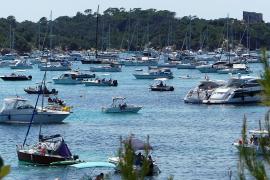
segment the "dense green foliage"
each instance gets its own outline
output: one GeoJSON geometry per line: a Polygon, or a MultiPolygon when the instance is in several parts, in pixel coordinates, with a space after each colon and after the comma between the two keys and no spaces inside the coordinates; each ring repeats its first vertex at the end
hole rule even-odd
{"type": "MultiPolygon", "coordinates": [[[[213,49],[221,46],[228,32],[231,42],[246,44],[250,44],[251,49],[259,48],[261,46],[266,47],[270,47],[270,25],[266,23],[250,24],[247,32],[247,24],[241,21],[234,19],[227,20],[227,18],[212,20],[207,20],[192,16],[177,18],[175,12],[171,12],[166,10],[160,10],[150,9],[144,10],[137,8],[129,10],[114,8],[109,8],[99,15],[99,31],[98,49],[105,49],[109,48],[137,50],[141,49],[147,44],[153,47],[158,48],[170,45],[174,45],[178,49],[192,48],[196,50],[202,47],[206,49],[213,49]],[[227,28],[227,21],[230,26],[227,28]]],[[[93,10],[87,9],[83,13],[79,12],[73,17],[64,16],[56,18],[52,23],[52,46],[61,48],[74,50],[79,49],[87,49],[95,47],[96,15],[93,10]]],[[[28,21],[17,22],[14,16],[0,19],[0,48],[13,48],[21,52],[30,50],[36,48],[45,47],[49,48],[50,21],[47,18],[43,17],[36,23],[28,21]]]]}
{"type": "MultiPolygon", "coordinates": [[[[267,171],[269,167],[270,161],[269,147],[270,141],[269,136],[270,138],[270,110],[268,110],[265,116],[265,128],[268,132],[268,138],[260,138],[259,141],[259,145],[262,150],[262,155],[263,156],[259,157],[255,150],[253,150],[246,148],[242,148],[240,149],[239,158],[239,163],[238,165],[239,169],[238,173],[239,179],[243,180],[246,179],[246,174],[253,176],[255,179],[260,180],[268,180],[269,178],[269,174],[267,171]]],[[[263,94],[265,98],[264,99],[264,104],[268,106],[270,105],[270,67],[265,48],[262,53],[262,59],[264,67],[264,73],[262,77],[261,84],[262,85],[264,90],[263,94]]],[[[242,131],[242,138],[243,144],[247,144],[248,141],[247,136],[247,120],[245,116],[244,117],[242,131]]],[[[261,128],[261,123],[259,122],[260,130],[261,128]]]]}

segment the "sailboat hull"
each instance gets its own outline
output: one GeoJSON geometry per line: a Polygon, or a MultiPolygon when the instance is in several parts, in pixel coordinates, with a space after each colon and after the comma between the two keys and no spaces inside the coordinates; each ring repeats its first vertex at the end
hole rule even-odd
{"type": "Polygon", "coordinates": [[[26,150],[18,150],[17,153],[19,161],[27,162],[29,163],[43,165],[50,165],[51,163],[63,161],[68,160],[63,157],[59,156],[42,155],[37,153],[31,153],[26,150]]]}

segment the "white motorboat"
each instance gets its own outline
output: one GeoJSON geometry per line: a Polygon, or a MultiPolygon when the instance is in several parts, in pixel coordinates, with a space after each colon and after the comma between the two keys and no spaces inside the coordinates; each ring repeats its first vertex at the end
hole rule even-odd
{"type": "Polygon", "coordinates": [[[136,73],[132,74],[134,75],[136,79],[151,79],[164,78],[171,79],[173,78],[173,74],[171,70],[168,68],[160,68],[156,69],[152,69],[148,71],[150,72],[144,73],[136,73]]]}
{"type": "Polygon", "coordinates": [[[259,82],[259,78],[255,77],[247,76],[241,76],[239,73],[238,77],[233,77],[227,82],[225,86],[223,86],[219,87],[214,90],[209,98],[205,100],[203,100],[203,103],[210,104],[223,104],[242,103],[240,104],[249,103],[256,103],[261,101],[262,97],[261,98],[262,87],[259,82]]]}
{"type": "MultiPolygon", "coordinates": [[[[245,140],[247,141],[245,142],[244,143],[242,138],[239,139],[235,142],[233,144],[236,148],[240,150],[242,148],[246,148],[244,149],[250,150],[257,153],[255,154],[259,154],[258,155],[263,153],[262,149],[260,145],[260,141],[263,139],[267,140],[264,142],[269,142],[269,132],[266,130],[252,130],[250,131],[249,132],[250,136],[249,139],[245,140]]],[[[270,153],[270,144],[266,144],[265,149],[267,153],[270,153]]]]}
{"type": "Polygon", "coordinates": [[[213,64],[207,65],[202,65],[196,66],[196,70],[197,69],[202,73],[216,73],[218,70],[232,67],[232,64],[227,63],[229,62],[224,61],[220,61],[213,64]]]}
{"type": "Polygon", "coordinates": [[[78,73],[76,72],[69,72],[65,73],[56,78],[53,78],[54,83],[57,84],[70,84],[68,85],[75,84],[80,84],[82,83],[82,79],[81,78],[77,78],[78,73]]]}
{"type": "Polygon", "coordinates": [[[225,82],[220,80],[210,80],[207,78],[204,79],[206,80],[201,81],[198,86],[197,86],[193,89],[190,90],[187,94],[184,99],[184,102],[187,103],[199,104],[203,102],[203,100],[207,99],[212,93],[214,89],[215,89],[225,84],[225,82]]]}
{"type": "Polygon", "coordinates": [[[121,65],[112,63],[113,64],[100,66],[94,67],[90,67],[90,71],[93,72],[119,72],[123,71],[121,69],[121,65]]]}
{"type": "Polygon", "coordinates": [[[127,98],[121,97],[113,97],[113,101],[111,105],[108,107],[102,107],[102,112],[109,113],[136,113],[143,108],[141,107],[143,106],[131,105],[126,103],[125,100],[127,98]]]}
{"type": "Polygon", "coordinates": [[[39,69],[42,71],[67,71],[71,70],[71,66],[69,64],[57,63],[49,63],[46,65],[47,64],[43,65],[45,64],[39,66],[39,69]]]}
{"type": "Polygon", "coordinates": [[[217,70],[217,73],[222,74],[240,74],[238,73],[243,74],[247,74],[252,73],[252,72],[246,64],[232,64],[234,65],[230,68],[228,68],[217,70]]]}
{"type": "Polygon", "coordinates": [[[34,67],[24,59],[23,60],[19,60],[16,64],[12,65],[10,65],[8,66],[12,69],[31,69],[34,67]]]}
{"type": "MultiPolygon", "coordinates": [[[[28,100],[18,97],[14,97],[16,98],[8,98],[4,99],[4,104],[2,109],[0,112],[0,123],[30,123],[33,114],[34,108],[35,107],[30,104],[29,104],[28,100]]],[[[39,124],[42,123],[60,123],[70,115],[70,112],[64,111],[54,110],[38,107],[40,108],[37,108],[34,116],[33,123],[39,124]]]]}

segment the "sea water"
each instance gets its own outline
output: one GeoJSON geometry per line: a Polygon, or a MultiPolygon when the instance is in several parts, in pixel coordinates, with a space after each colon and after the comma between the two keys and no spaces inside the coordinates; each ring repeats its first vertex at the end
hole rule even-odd
{"type": "MultiPolygon", "coordinates": [[[[267,108],[260,105],[205,105],[185,104],[183,98],[191,88],[194,88],[205,75],[196,70],[182,70],[173,69],[175,78],[166,82],[176,88],[174,92],[152,92],[148,89],[154,80],[136,80],[132,74],[137,67],[123,67],[121,73],[112,73],[112,78],[118,80],[120,86],[114,87],[87,87],[83,85],[54,85],[51,78],[58,76],[64,72],[48,72],[47,76],[48,86],[59,91],[59,97],[72,107],[73,112],[62,124],[48,125],[42,125],[42,135],[61,134],[64,138],[73,154],[78,154],[83,161],[107,161],[109,157],[116,156],[119,146],[119,136],[125,137],[132,133],[138,138],[145,140],[148,134],[150,138],[150,142],[154,149],[152,156],[162,172],[156,179],[165,179],[171,175],[176,179],[228,179],[228,169],[232,169],[232,176],[237,177],[238,152],[231,144],[241,135],[241,130],[244,114],[247,118],[248,128],[252,129],[260,127],[258,122],[263,118],[267,108]],[[142,105],[143,109],[136,114],[106,114],[101,112],[101,106],[111,105],[113,96],[121,96],[126,97],[128,103],[142,105]],[[192,79],[182,79],[178,77],[190,75],[192,79]]],[[[0,124],[0,154],[4,159],[6,164],[11,164],[11,172],[6,179],[79,179],[86,173],[98,174],[103,171],[97,169],[86,172],[74,171],[70,168],[56,167],[40,167],[23,164],[18,162],[16,151],[16,145],[23,142],[28,125],[6,125],[0,124]]],[[[5,81],[0,81],[0,100],[12,96],[21,96],[35,102],[38,96],[26,94],[23,89],[29,86],[34,86],[42,80],[44,72],[40,72],[36,65],[34,69],[19,73],[33,76],[32,81],[17,82],[5,81]]],[[[33,125],[26,144],[34,144],[38,139],[39,125],[33,125]]],[[[250,64],[254,75],[259,75],[262,71],[261,64],[250,64]]],[[[220,79],[227,80],[231,75],[207,74],[212,79],[220,79]]],[[[90,65],[82,65],[78,62],[73,64],[73,69],[89,70],[90,65]]],[[[0,75],[10,74],[13,70],[6,68],[0,68],[0,75]]],[[[120,179],[119,176],[113,176],[113,179],[120,179]]]]}

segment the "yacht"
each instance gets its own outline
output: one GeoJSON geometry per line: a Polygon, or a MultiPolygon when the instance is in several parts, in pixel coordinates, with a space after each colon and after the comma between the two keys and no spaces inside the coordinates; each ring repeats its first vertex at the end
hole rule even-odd
{"type": "MultiPolygon", "coordinates": [[[[5,98],[4,100],[4,104],[2,109],[0,112],[0,123],[30,123],[33,114],[34,108],[35,107],[31,105],[28,100],[19,97],[16,97],[12,98],[5,98]]],[[[70,115],[70,112],[64,111],[53,110],[45,108],[38,107],[36,110],[35,117],[34,115],[33,123],[39,124],[42,123],[60,123],[70,115]]]]}
{"type": "Polygon", "coordinates": [[[146,73],[136,73],[132,74],[134,75],[136,79],[151,79],[164,78],[171,79],[173,78],[173,74],[171,70],[168,68],[160,68],[156,69],[151,69],[146,73]]]}
{"type": "Polygon", "coordinates": [[[157,66],[158,64],[158,60],[157,58],[145,57],[130,57],[132,58],[128,58],[122,61],[123,65],[128,66],[157,66]]]}
{"type": "Polygon", "coordinates": [[[78,73],[74,72],[69,72],[65,73],[59,76],[60,77],[53,78],[54,83],[57,84],[80,84],[82,83],[82,79],[78,78],[77,77],[78,73]]]}
{"type": "Polygon", "coordinates": [[[195,88],[190,90],[185,97],[184,100],[185,103],[199,104],[203,102],[203,100],[207,99],[212,93],[214,90],[215,89],[225,84],[225,82],[220,80],[210,80],[209,78],[205,78],[205,80],[201,81],[195,88]]]}
{"type": "Polygon", "coordinates": [[[123,97],[113,97],[113,101],[112,104],[108,107],[102,107],[102,112],[109,113],[136,113],[143,108],[141,107],[143,106],[131,105],[126,103],[125,100],[127,98],[123,97]]]}
{"type": "Polygon", "coordinates": [[[261,101],[261,97],[262,87],[259,82],[259,78],[255,77],[247,76],[241,76],[239,73],[238,77],[234,77],[230,78],[226,85],[216,88],[209,97],[208,99],[204,100],[203,99],[203,103],[208,104],[223,104],[240,103],[244,104],[245,103],[254,103],[259,102],[261,101]]]}

